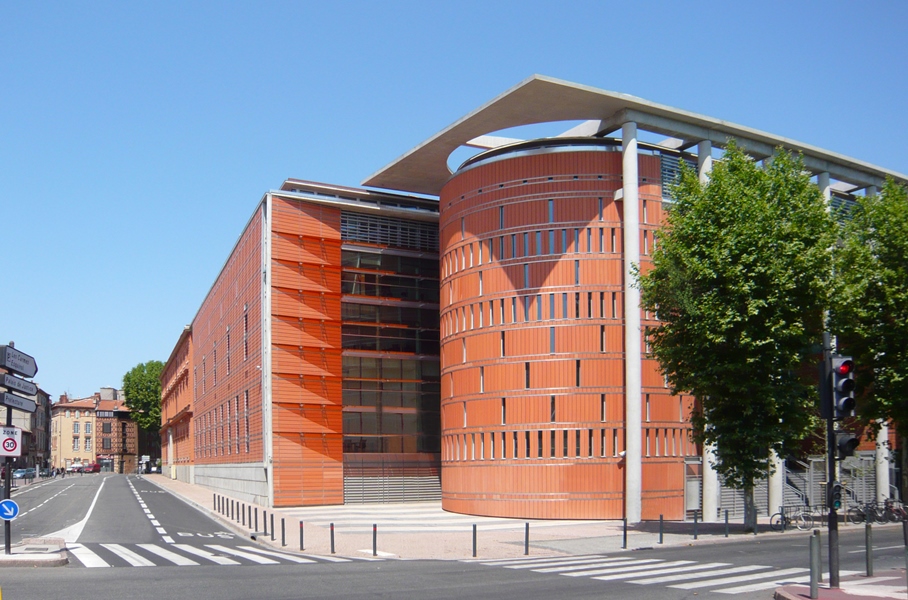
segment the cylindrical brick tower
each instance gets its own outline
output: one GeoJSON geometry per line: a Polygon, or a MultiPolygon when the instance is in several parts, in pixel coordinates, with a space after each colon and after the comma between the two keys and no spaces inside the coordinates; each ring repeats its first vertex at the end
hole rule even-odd
{"type": "MultiPolygon", "coordinates": [[[[622,158],[620,142],[597,138],[561,138],[525,142],[485,152],[466,162],[451,178],[440,194],[442,418],[443,507],[454,512],[525,518],[622,518],[624,511],[625,388],[623,291],[622,158]]],[[[644,358],[642,366],[642,518],[684,518],[684,456],[697,454],[688,438],[688,409],[667,391],[655,361],[644,358]]],[[[661,218],[662,196],[659,155],[639,152],[639,208],[641,268],[646,268],[661,218]]],[[[654,325],[650,315],[643,314],[643,328],[654,325]]]]}

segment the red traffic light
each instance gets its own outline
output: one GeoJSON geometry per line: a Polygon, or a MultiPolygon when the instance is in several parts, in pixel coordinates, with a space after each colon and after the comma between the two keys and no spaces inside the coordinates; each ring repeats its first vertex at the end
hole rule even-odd
{"type": "Polygon", "coordinates": [[[848,376],[853,372],[854,368],[854,362],[851,360],[845,360],[835,366],[835,371],[837,375],[844,376],[848,376]]]}

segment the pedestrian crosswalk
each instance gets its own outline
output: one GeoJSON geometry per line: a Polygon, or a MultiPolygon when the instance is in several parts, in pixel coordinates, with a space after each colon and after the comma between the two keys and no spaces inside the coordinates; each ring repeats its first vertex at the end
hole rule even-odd
{"type": "Polygon", "coordinates": [[[90,568],[223,565],[248,565],[311,564],[319,562],[350,562],[363,559],[332,556],[319,556],[294,554],[267,549],[251,545],[230,546],[221,544],[209,544],[198,546],[183,543],[163,544],[70,543],[66,546],[70,557],[77,559],[69,564],[90,568]]]}
{"type": "MultiPolygon", "coordinates": [[[[810,583],[809,568],[779,568],[767,565],[736,565],[725,562],[701,562],[690,560],[669,560],[654,558],[638,558],[631,556],[581,555],[575,556],[463,561],[504,568],[528,570],[536,573],[555,574],[570,577],[584,577],[601,581],[619,581],[640,585],[663,585],[667,587],[685,590],[706,590],[717,593],[732,595],[770,589],[793,583],[810,583]]],[[[850,575],[858,572],[842,570],[839,575],[850,575]]]]}

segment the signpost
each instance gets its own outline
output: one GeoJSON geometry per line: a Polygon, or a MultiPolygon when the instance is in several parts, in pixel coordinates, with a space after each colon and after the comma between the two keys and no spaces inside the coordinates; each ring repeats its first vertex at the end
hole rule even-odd
{"type": "Polygon", "coordinates": [[[0,503],[0,519],[4,519],[5,555],[11,554],[11,534],[10,521],[19,514],[19,506],[10,499],[12,456],[21,456],[21,430],[12,426],[12,409],[33,413],[37,410],[37,402],[9,392],[9,390],[18,391],[27,395],[37,395],[37,385],[15,376],[31,378],[39,371],[34,357],[15,349],[14,342],[8,344],[0,346],[0,367],[6,371],[0,380],[0,387],[7,389],[0,396],[0,405],[6,406],[6,426],[0,430],[0,456],[5,457],[6,473],[5,471],[3,499],[0,503]]]}

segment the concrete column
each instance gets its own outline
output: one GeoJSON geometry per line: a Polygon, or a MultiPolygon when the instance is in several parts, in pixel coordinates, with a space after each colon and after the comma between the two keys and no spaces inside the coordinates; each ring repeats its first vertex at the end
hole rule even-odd
{"type": "Polygon", "coordinates": [[[704,444],[702,454],[702,518],[704,522],[715,522],[718,520],[719,501],[719,481],[717,472],[714,467],[715,459],[715,445],[704,444]]]}
{"type": "Polygon", "coordinates": [[[865,190],[865,197],[873,196],[879,194],[879,188],[876,186],[868,186],[865,190]]]}
{"type": "Polygon", "coordinates": [[[698,164],[697,162],[698,175],[701,185],[705,185],[709,181],[709,176],[712,166],[712,146],[710,140],[703,140],[698,143],[698,164]]]}
{"type": "Polygon", "coordinates": [[[630,524],[640,522],[642,513],[642,395],[641,372],[642,351],[640,307],[640,291],[634,284],[633,267],[640,263],[640,252],[637,129],[636,122],[622,124],[623,187],[624,282],[625,356],[626,417],[625,434],[625,516],[630,524]]]}
{"type": "Polygon", "coordinates": [[[876,498],[879,503],[890,497],[889,461],[890,453],[890,449],[888,441],[889,435],[889,429],[887,424],[883,422],[878,433],[876,441],[875,457],[876,485],[876,498]]]}
{"type": "Polygon", "coordinates": [[[828,172],[822,172],[817,174],[817,184],[824,197],[825,202],[828,210],[830,206],[831,195],[830,176],[828,172]]]}
{"type": "Polygon", "coordinates": [[[768,512],[771,515],[778,511],[784,502],[785,467],[784,462],[775,451],[770,450],[770,460],[772,472],[769,477],[768,486],[768,512]]]}

